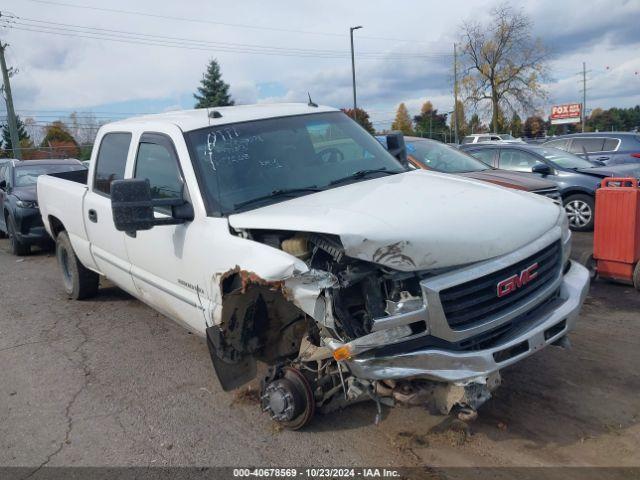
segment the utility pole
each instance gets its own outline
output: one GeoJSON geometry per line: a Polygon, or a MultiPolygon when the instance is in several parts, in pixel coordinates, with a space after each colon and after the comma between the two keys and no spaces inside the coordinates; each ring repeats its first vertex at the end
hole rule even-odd
{"type": "Polygon", "coordinates": [[[356,96],[355,68],[354,49],[353,34],[354,30],[361,29],[363,26],[358,26],[354,27],[350,27],[350,36],[351,52],[352,74],[353,101],[353,119],[356,120],[357,105],[356,96]]]}
{"type": "Polygon", "coordinates": [[[586,85],[586,62],[583,62],[583,68],[582,72],[583,80],[583,99],[581,115],[582,117],[582,132],[584,133],[585,129],[586,109],[586,90],[587,92],[586,85]]]}
{"type": "Polygon", "coordinates": [[[457,144],[459,140],[458,133],[458,113],[457,109],[458,99],[458,92],[457,69],[457,46],[454,42],[454,136],[455,134],[454,141],[457,144]]]}
{"type": "Polygon", "coordinates": [[[0,67],[2,71],[3,83],[3,92],[5,97],[7,113],[7,117],[13,153],[13,157],[17,159],[21,159],[21,155],[17,125],[10,84],[10,74],[6,64],[5,55],[5,50],[8,44],[2,44],[0,41],[0,67]]]}

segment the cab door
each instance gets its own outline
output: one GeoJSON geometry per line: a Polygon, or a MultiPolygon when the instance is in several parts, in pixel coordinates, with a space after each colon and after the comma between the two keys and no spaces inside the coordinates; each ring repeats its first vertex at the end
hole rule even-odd
{"type": "MultiPolygon", "coordinates": [[[[193,331],[204,333],[205,323],[205,312],[209,304],[208,297],[203,288],[192,281],[193,275],[188,269],[197,269],[198,259],[193,257],[194,252],[188,252],[185,245],[193,245],[198,234],[197,226],[192,220],[178,225],[166,225],[156,226],[149,230],[139,231],[134,235],[126,235],[125,242],[132,262],[131,271],[136,289],[140,298],[171,318],[183,324],[193,331]]],[[[142,133],[136,147],[135,160],[131,174],[132,178],[149,179],[153,199],[178,199],[191,204],[191,198],[186,185],[175,146],[170,136],[160,133],[142,133]]],[[[156,217],[171,217],[171,207],[156,207],[154,212],[156,217]]]]}
{"type": "Polygon", "coordinates": [[[123,289],[135,294],[134,284],[130,272],[131,267],[125,243],[125,234],[115,229],[112,214],[110,192],[112,181],[124,178],[127,161],[131,148],[132,134],[127,132],[108,132],[100,138],[99,148],[94,167],[92,181],[83,204],[83,220],[90,243],[90,248],[93,259],[100,272],[123,289]]]}

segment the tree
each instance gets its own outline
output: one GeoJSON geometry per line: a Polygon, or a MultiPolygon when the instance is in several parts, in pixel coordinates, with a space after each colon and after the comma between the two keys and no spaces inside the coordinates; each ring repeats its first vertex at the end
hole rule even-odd
{"type": "Polygon", "coordinates": [[[531,37],[532,22],[522,11],[515,11],[509,6],[505,4],[491,10],[491,18],[485,25],[473,20],[466,22],[461,26],[462,48],[461,60],[462,68],[461,88],[465,99],[476,107],[487,106],[492,116],[492,129],[498,133],[499,112],[501,107],[503,112],[510,113],[518,109],[527,112],[533,111],[537,101],[547,97],[542,82],[546,78],[549,53],[540,40],[531,37]]]}
{"type": "Polygon", "coordinates": [[[451,128],[455,128],[456,124],[458,129],[459,139],[460,141],[467,133],[467,125],[465,116],[464,105],[462,101],[459,99],[456,103],[455,112],[455,116],[452,120],[451,128]]]}
{"type": "Polygon", "coordinates": [[[534,115],[529,117],[525,120],[524,125],[523,132],[525,137],[530,138],[536,138],[544,136],[545,132],[546,123],[544,119],[538,115],[534,115]]]}
{"type": "Polygon", "coordinates": [[[223,81],[219,65],[216,59],[212,59],[209,63],[201,81],[201,85],[197,89],[197,93],[193,95],[196,100],[195,108],[206,108],[222,106],[230,106],[235,104],[229,93],[229,85],[223,81]]]}
{"type": "Polygon", "coordinates": [[[55,121],[46,128],[46,132],[40,146],[44,150],[39,153],[41,158],[61,158],[78,157],[80,153],[77,142],[63,122],[59,121],[55,121]]]}
{"type": "Polygon", "coordinates": [[[509,124],[509,129],[511,134],[515,137],[521,137],[523,133],[523,128],[522,121],[520,117],[517,112],[513,112],[513,114],[509,124]]]}
{"type": "MultiPolygon", "coordinates": [[[[363,128],[373,135],[375,135],[375,129],[372,124],[368,113],[364,109],[356,108],[355,121],[360,124],[363,128]]],[[[342,111],[351,118],[353,118],[353,108],[343,108],[342,111]]]]}
{"type": "Polygon", "coordinates": [[[401,131],[404,135],[412,135],[413,133],[412,122],[405,104],[404,103],[400,103],[397,110],[395,119],[391,126],[392,130],[397,130],[401,131]]]}
{"type": "MultiPolygon", "coordinates": [[[[12,146],[8,122],[2,125],[2,137],[1,142],[2,147],[6,152],[9,157],[13,157],[13,146],[12,146]]],[[[19,116],[16,116],[16,121],[18,133],[18,137],[21,147],[23,144],[23,140],[29,141],[30,139],[29,135],[25,127],[24,123],[19,116]]]]}
{"type": "Polygon", "coordinates": [[[447,114],[439,114],[437,109],[433,109],[433,103],[427,100],[421,107],[421,114],[414,116],[415,129],[423,136],[435,137],[440,137],[443,131],[448,131],[447,122],[447,114]]]}

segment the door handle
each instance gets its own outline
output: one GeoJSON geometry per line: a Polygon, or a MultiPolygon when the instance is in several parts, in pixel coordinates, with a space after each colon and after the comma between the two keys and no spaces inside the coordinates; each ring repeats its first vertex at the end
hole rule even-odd
{"type": "Polygon", "coordinates": [[[98,219],[97,213],[96,210],[92,209],[89,209],[88,212],[88,217],[91,222],[96,223],[97,223],[98,219]]]}
{"type": "Polygon", "coordinates": [[[598,159],[596,160],[603,161],[607,160],[611,157],[607,156],[601,156],[596,158],[598,159]]]}

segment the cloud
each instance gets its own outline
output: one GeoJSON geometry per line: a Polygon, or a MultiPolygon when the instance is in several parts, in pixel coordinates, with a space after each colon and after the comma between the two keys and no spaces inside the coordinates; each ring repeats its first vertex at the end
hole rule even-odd
{"type": "MultiPolygon", "coordinates": [[[[466,18],[488,12],[495,3],[490,0],[449,0],[446,4],[416,1],[397,6],[397,2],[386,2],[374,9],[366,0],[326,0],[321,3],[304,3],[294,0],[282,0],[267,7],[259,0],[213,4],[205,0],[191,0],[186,8],[182,5],[144,0],[136,1],[135,10],[162,15],[262,26],[266,29],[250,29],[198,22],[173,21],[147,16],[136,16],[40,4],[27,0],[12,0],[7,9],[24,18],[138,33],[143,39],[145,35],[169,36],[238,45],[272,46],[274,55],[259,55],[224,51],[220,48],[185,49],[105,41],[13,30],[7,31],[10,63],[21,71],[11,80],[18,110],[74,110],[143,111],[193,107],[193,94],[209,59],[218,58],[224,79],[231,84],[231,93],[238,103],[285,101],[306,101],[308,91],[316,102],[341,107],[352,105],[351,71],[348,30],[351,25],[364,25],[355,35],[358,101],[380,125],[393,118],[398,103],[404,101],[413,115],[427,98],[442,112],[453,107],[451,52],[458,25],[466,18]],[[308,34],[280,31],[275,29],[321,32],[326,34],[308,34]],[[333,52],[329,55],[314,54],[311,50],[333,52]],[[305,54],[292,56],[294,48],[305,54]]],[[[535,33],[552,47],[556,55],[551,63],[554,79],[548,85],[552,102],[574,101],[580,97],[578,72],[584,60],[591,71],[588,95],[592,106],[628,106],[638,101],[637,48],[640,43],[640,31],[635,24],[640,16],[638,1],[612,1],[544,0],[524,7],[535,23],[535,33]]],[[[111,0],[108,8],[133,10],[129,0],[111,0]]]]}

